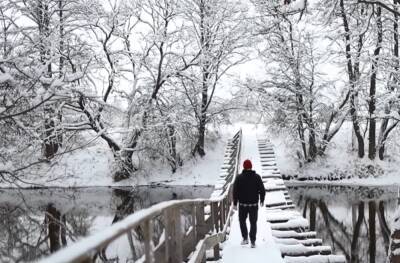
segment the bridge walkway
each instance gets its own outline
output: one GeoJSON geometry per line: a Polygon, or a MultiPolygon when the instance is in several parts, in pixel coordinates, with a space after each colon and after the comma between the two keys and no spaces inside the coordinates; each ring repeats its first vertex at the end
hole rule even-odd
{"type": "Polygon", "coordinates": [[[223,245],[222,258],[221,262],[227,262],[231,263],[240,262],[263,262],[267,258],[269,263],[276,263],[281,262],[290,263],[294,262],[311,263],[323,263],[327,262],[342,263],[346,262],[345,256],[339,255],[332,255],[332,251],[331,247],[322,244],[322,239],[317,238],[317,232],[309,230],[309,223],[296,209],[290,197],[281,175],[277,167],[276,158],[272,144],[268,140],[261,138],[257,138],[257,133],[249,131],[244,131],[241,159],[241,164],[244,159],[250,159],[253,163],[253,168],[262,178],[266,189],[265,208],[260,208],[259,212],[257,225],[258,229],[257,234],[256,248],[253,249],[248,246],[240,246],[241,238],[242,240],[238,219],[237,211],[233,214],[231,231],[227,240],[223,245]]]}

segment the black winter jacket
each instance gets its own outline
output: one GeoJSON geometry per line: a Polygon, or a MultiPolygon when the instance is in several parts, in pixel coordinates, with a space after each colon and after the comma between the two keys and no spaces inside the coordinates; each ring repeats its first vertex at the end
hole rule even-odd
{"type": "Polygon", "coordinates": [[[242,173],[237,176],[234,183],[233,192],[233,201],[235,206],[237,203],[250,204],[254,204],[258,203],[260,195],[260,202],[263,203],[265,196],[265,188],[261,178],[255,171],[251,170],[243,170],[242,173]]]}

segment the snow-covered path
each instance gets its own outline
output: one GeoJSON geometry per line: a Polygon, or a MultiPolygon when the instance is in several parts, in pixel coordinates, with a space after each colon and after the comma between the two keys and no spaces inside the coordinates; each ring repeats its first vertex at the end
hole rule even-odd
{"type": "MultiPolygon", "coordinates": [[[[240,243],[242,239],[239,224],[237,210],[234,214],[230,233],[227,241],[223,243],[222,262],[226,263],[261,262],[265,262],[274,263],[283,262],[279,248],[276,245],[272,237],[270,225],[266,219],[266,209],[260,207],[258,216],[257,227],[257,235],[256,248],[250,248],[249,245],[241,246],[240,243]]],[[[257,136],[264,136],[264,131],[259,130],[252,126],[242,126],[243,135],[242,150],[241,156],[242,158],[241,164],[246,159],[250,159],[253,164],[253,168],[258,174],[262,175],[261,164],[258,151],[257,142],[257,136]]]]}

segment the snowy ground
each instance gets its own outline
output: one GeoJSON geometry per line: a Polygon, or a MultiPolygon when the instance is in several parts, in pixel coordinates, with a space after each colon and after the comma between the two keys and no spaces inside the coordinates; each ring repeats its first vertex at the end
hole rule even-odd
{"type": "MultiPolygon", "coordinates": [[[[260,207],[258,215],[256,248],[250,248],[249,245],[245,246],[241,246],[240,243],[242,239],[239,224],[237,210],[233,216],[233,220],[230,233],[227,241],[223,245],[222,262],[236,263],[235,262],[241,263],[245,261],[248,262],[259,262],[266,261],[273,263],[283,262],[280,251],[273,240],[270,226],[266,218],[266,209],[260,207]]],[[[257,138],[265,138],[265,131],[263,127],[257,127],[250,125],[242,125],[243,134],[242,151],[242,161],[249,158],[252,162],[254,170],[261,175],[262,171],[257,145],[257,138]]]]}

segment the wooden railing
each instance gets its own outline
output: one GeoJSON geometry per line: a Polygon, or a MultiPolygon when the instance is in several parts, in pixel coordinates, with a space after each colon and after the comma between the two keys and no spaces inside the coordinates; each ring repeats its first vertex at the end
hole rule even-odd
{"type": "Polygon", "coordinates": [[[175,263],[184,261],[193,262],[205,262],[206,251],[213,248],[214,258],[219,258],[219,243],[225,240],[233,211],[231,193],[233,180],[237,174],[240,157],[242,134],[240,130],[227,145],[220,181],[210,199],[179,200],[162,202],[151,207],[137,212],[101,231],[77,242],[68,247],[57,252],[42,260],[43,263],[70,262],[100,262],[104,261],[113,262],[162,262],[175,263]],[[132,254],[129,258],[124,259],[118,258],[108,259],[105,255],[110,244],[124,235],[128,236],[130,247],[132,254]],[[141,232],[142,255],[138,255],[133,249],[132,232],[141,232]],[[164,229],[157,236],[153,228],[158,228],[163,223],[164,229]]]}

